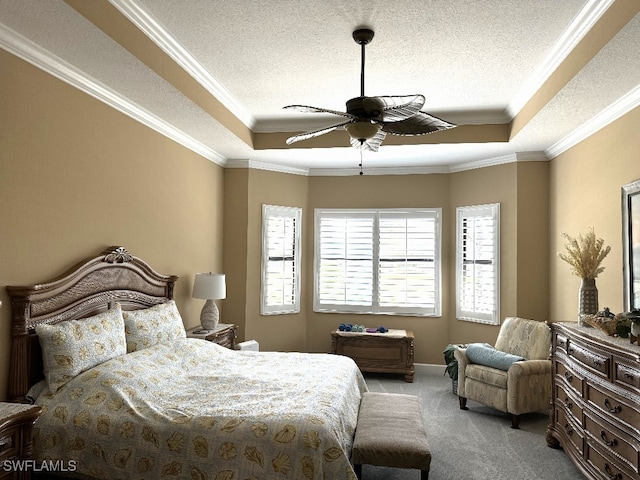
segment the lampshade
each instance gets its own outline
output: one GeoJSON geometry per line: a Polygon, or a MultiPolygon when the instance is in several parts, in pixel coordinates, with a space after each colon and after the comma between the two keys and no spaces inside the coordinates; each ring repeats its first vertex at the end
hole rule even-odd
{"type": "Polygon", "coordinates": [[[226,298],[226,291],[225,274],[211,273],[196,273],[195,278],[192,295],[193,298],[212,300],[217,300],[226,298]]]}
{"type": "Polygon", "coordinates": [[[371,122],[367,120],[361,120],[346,125],[345,128],[348,133],[353,139],[358,140],[367,140],[373,138],[377,134],[381,127],[377,124],[371,122]]]}

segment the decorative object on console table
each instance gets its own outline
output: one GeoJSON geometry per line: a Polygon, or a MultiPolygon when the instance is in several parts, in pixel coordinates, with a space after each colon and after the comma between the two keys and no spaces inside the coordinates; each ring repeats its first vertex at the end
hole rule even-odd
{"type": "Polygon", "coordinates": [[[354,332],[335,330],[331,332],[332,340],[331,353],[348,356],[354,360],[362,372],[398,373],[403,374],[406,382],[413,383],[414,371],[414,337],[413,332],[404,330],[394,330],[390,329],[383,333],[354,332]]]}
{"type": "Polygon", "coordinates": [[[213,330],[204,329],[200,326],[187,331],[187,337],[192,338],[198,338],[213,342],[224,347],[234,350],[235,348],[236,331],[238,326],[234,324],[227,324],[219,323],[213,330]]]}
{"type": "Polygon", "coordinates": [[[226,298],[226,286],[224,274],[210,273],[196,273],[195,278],[192,295],[193,298],[204,299],[206,300],[201,313],[200,320],[203,329],[210,330],[214,330],[219,321],[219,311],[214,301],[226,298]]]}
{"type": "Polygon", "coordinates": [[[605,269],[600,265],[610,251],[610,246],[603,247],[604,240],[596,237],[592,227],[586,234],[580,234],[577,238],[573,238],[564,232],[562,235],[567,242],[565,246],[566,253],[558,253],[558,257],[569,264],[573,273],[582,279],[581,286],[579,290],[579,303],[578,322],[584,326],[583,316],[596,314],[598,311],[598,292],[596,287],[595,278],[605,269]]]}
{"type": "Polygon", "coordinates": [[[553,369],[552,408],[547,436],[548,445],[554,448],[561,447],[588,479],[603,479],[630,480],[640,478],[640,347],[629,344],[628,340],[610,336],[596,329],[589,329],[571,322],[551,324],[552,334],[552,357],[553,369]]]}
{"type": "Polygon", "coordinates": [[[3,467],[0,471],[0,478],[5,479],[11,478],[24,480],[31,478],[30,470],[17,468],[13,469],[6,467],[11,465],[8,461],[15,460],[26,460],[30,458],[33,452],[33,446],[32,431],[33,425],[41,413],[41,407],[35,405],[12,403],[0,403],[0,463],[3,467]]]}

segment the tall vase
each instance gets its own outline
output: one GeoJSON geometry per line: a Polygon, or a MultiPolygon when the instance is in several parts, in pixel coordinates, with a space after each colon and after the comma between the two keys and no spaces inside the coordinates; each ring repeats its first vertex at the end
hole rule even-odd
{"type": "Polygon", "coordinates": [[[583,322],[583,316],[595,314],[598,312],[598,291],[596,285],[595,279],[585,278],[587,279],[583,279],[579,291],[579,310],[578,321],[580,325],[588,326],[583,322]]]}

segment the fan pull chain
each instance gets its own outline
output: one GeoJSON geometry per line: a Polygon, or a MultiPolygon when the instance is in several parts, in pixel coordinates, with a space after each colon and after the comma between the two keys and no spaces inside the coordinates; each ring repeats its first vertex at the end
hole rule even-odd
{"type": "Polygon", "coordinates": [[[364,140],[360,140],[360,161],[359,165],[360,169],[359,175],[362,176],[363,174],[363,148],[364,140]]]}

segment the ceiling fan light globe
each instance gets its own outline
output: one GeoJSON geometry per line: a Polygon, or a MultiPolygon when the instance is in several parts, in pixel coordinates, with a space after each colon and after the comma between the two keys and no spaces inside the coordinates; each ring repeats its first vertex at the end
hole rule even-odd
{"type": "Polygon", "coordinates": [[[376,136],[381,127],[377,124],[375,124],[367,120],[362,121],[357,121],[349,124],[344,127],[351,138],[361,141],[368,140],[376,136]]]}

